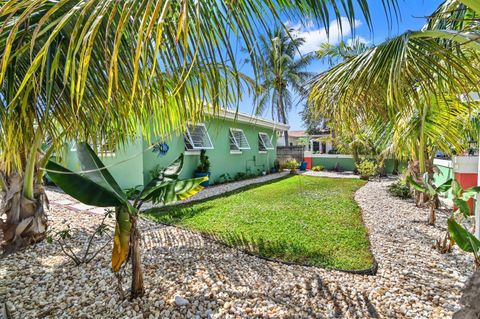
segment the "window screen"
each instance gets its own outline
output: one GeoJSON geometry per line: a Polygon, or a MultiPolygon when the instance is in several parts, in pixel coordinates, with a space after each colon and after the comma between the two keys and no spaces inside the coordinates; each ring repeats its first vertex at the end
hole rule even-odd
{"type": "Polygon", "coordinates": [[[198,124],[194,125],[188,123],[185,137],[185,141],[186,149],[188,150],[211,149],[213,149],[213,145],[205,125],[203,124],[198,124]]]}
{"type": "Polygon", "coordinates": [[[243,131],[244,130],[232,128],[230,130],[230,150],[246,150],[250,149],[250,146],[246,137],[243,131]]]}
{"type": "Polygon", "coordinates": [[[259,133],[259,150],[262,151],[268,150],[272,150],[274,149],[273,145],[270,140],[267,133],[259,133]]]}

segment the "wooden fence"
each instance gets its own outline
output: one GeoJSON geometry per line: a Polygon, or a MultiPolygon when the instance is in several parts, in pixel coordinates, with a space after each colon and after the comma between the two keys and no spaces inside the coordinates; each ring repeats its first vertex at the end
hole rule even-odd
{"type": "Polygon", "coordinates": [[[302,146],[280,146],[278,147],[277,148],[277,159],[279,160],[280,164],[281,165],[286,164],[284,163],[288,161],[294,159],[298,162],[300,163],[303,161],[304,155],[304,147],[302,146]]]}

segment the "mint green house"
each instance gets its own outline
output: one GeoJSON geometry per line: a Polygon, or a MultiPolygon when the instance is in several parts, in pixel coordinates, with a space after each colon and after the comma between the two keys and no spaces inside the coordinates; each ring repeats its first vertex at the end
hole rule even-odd
{"type": "MultiPolygon", "coordinates": [[[[185,134],[177,134],[167,140],[153,138],[150,143],[140,135],[125,145],[113,151],[99,152],[100,156],[110,172],[116,179],[122,188],[130,188],[150,182],[150,171],[158,166],[164,167],[177,158],[182,152],[185,156],[184,165],[180,178],[192,178],[199,161],[200,150],[205,149],[211,164],[210,170],[211,174],[210,181],[211,185],[221,181],[226,174],[233,178],[239,173],[243,173],[251,175],[259,175],[270,172],[276,158],[276,143],[278,134],[289,129],[288,125],[277,123],[261,118],[229,110],[222,110],[219,114],[207,116],[204,123],[188,124],[185,130],[185,134]],[[152,147],[153,143],[163,144],[164,149],[169,148],[165,154],[157,152],[152,147]]],[[[75,171],[80,171],[75,144],[72,144],[66,154],[65,165],[75,171]]]]}

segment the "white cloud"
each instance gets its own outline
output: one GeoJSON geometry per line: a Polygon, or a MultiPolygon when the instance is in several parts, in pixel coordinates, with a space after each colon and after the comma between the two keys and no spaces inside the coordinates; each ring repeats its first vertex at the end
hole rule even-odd
{"type": "Polygon", "coordinates": [[[370,42],[365,38],[360,36],[356,36],[356,37],[348,39],[346,42],[347,45],[351,47],[354,43],[359,42],[357,43],[369,44],[370,42]]]}
{"type": "MultiPolygon", "coordinates": [[[[339,43],[342,39],[351,35],[351,27],[347,18],[341,16],[340,21],[336,20],[330,21],[329,30],[328,34],[326,28],[316,28],[312,22],[305,24],[293,24],[287,21],[286,26],[295,30],[291,36],[301,37],[305,39],[305,43],[299,48],[300,54],[306,54],[318,50],[321,44],[327,42],[333,44],[339,43]]],[[[354,20],[354,27],[358,27],[362,25],[361,20],[354,20]]],[[[362,37],[356,37],[361,41],[367,43],[366,39],[362,37]]]]}

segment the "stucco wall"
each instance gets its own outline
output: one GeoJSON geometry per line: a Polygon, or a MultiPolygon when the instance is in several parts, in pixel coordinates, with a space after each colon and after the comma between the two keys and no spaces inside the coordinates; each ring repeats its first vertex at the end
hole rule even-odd
{"type": "MultiPolygon", "coordinates": [[[[114,178],[115,178],[121,187],[125,189],[137,186],[143,184],[143,163],[142,156],[143,152],[142,143],[143,140],[141,136],[137,136],[132,142],[125,145],[120,145],[114,154],[109,154],[106,156],[100,156],[100,158],[114,178]]],[[[69,144],[66,151],[62,157],[61,160],[69,169],[76,172],[81,171],[80,164],[77,157],[77,153],[73,147],[73,144],[69,144]]]]}
{"type": "MultiPolygon", "coordinates": [[[[214,147],[214,149],[205,151],[211,163],[211,183],[215,183],[221,175],[227,173],[233,178],[237,173],[241,172],[249,174],[259,174],[263,171],[270,171],[276,157],[276,150],[269,150],[264,154],[260,153],[258,147],[258,132],[266,132],[270,137],[274,146],[276,146],[276,134],[273,130],[252,125],[223,119],[211,119],[205,122],[205,123],[214,147]],[[245,134],[250,146],[251,150],[242,150],[242,154],[231,154],[230,147],[229,128],[241,128],[245,134]]],[[[164,156],[158,157],[159,156],[151,151],[146,151],[143,157],[144,177],[145,182],[149,182],[150,176],[149,172],[157,165],[165,166],[179,156],[183,151],[185,154],[184,168],[181,174],[181,178],[192,178],[199,161],[199,152],[186,152],[183,133],[165,141],[169,147],[168,153],[164,156]]],[[[150,146],[144,141],[144,149],[150,146]]],[[[158,140],[152,137],[153,142],[158,140]]]]}
{"type": "MultiPolygon", "coordinates": [[[[258,147],[258,133],[263,132],[268,134],[275,148],[277,136],[273,130],[257,126],[253,124],[247,124],[225,119],[213,118],[205,122],[214,147],[212,150],[207,150],[207,155],[211,163],[211,183],[215,183],[221,175],[227,173],[233,178],[239,172],[250,174],[261,174],[263,170],[269,172],[273,166],[276,155],[275,149],[260,153],[258,147]],[[242,129],[245,134],[251,148],[250,150],[243,150],[241,154],[230,154],[229,127],[242,129]]],[[[185,156],[184,167],[180,177],[184,179],[193,177],[194,172],[199,162],[199,152],[185,152],[184,134],[178,134],[165,141],[169,146],[169,150],[165,156],[159,156],[151,150],[147,150],[151,144],[162,140],[152,136],[150,143],[139,135],[135,140],[118,149],[113,156],[101,157],[103,161],[119,184],[124,189],[150,182],[150,171],[156,166],[164,167],[173,161],[183,152],[185,156]]],[[[69,146],[66,153],[62,158],[68,168],[75,171],[81,171],[76,152],[69,146]]]]}

